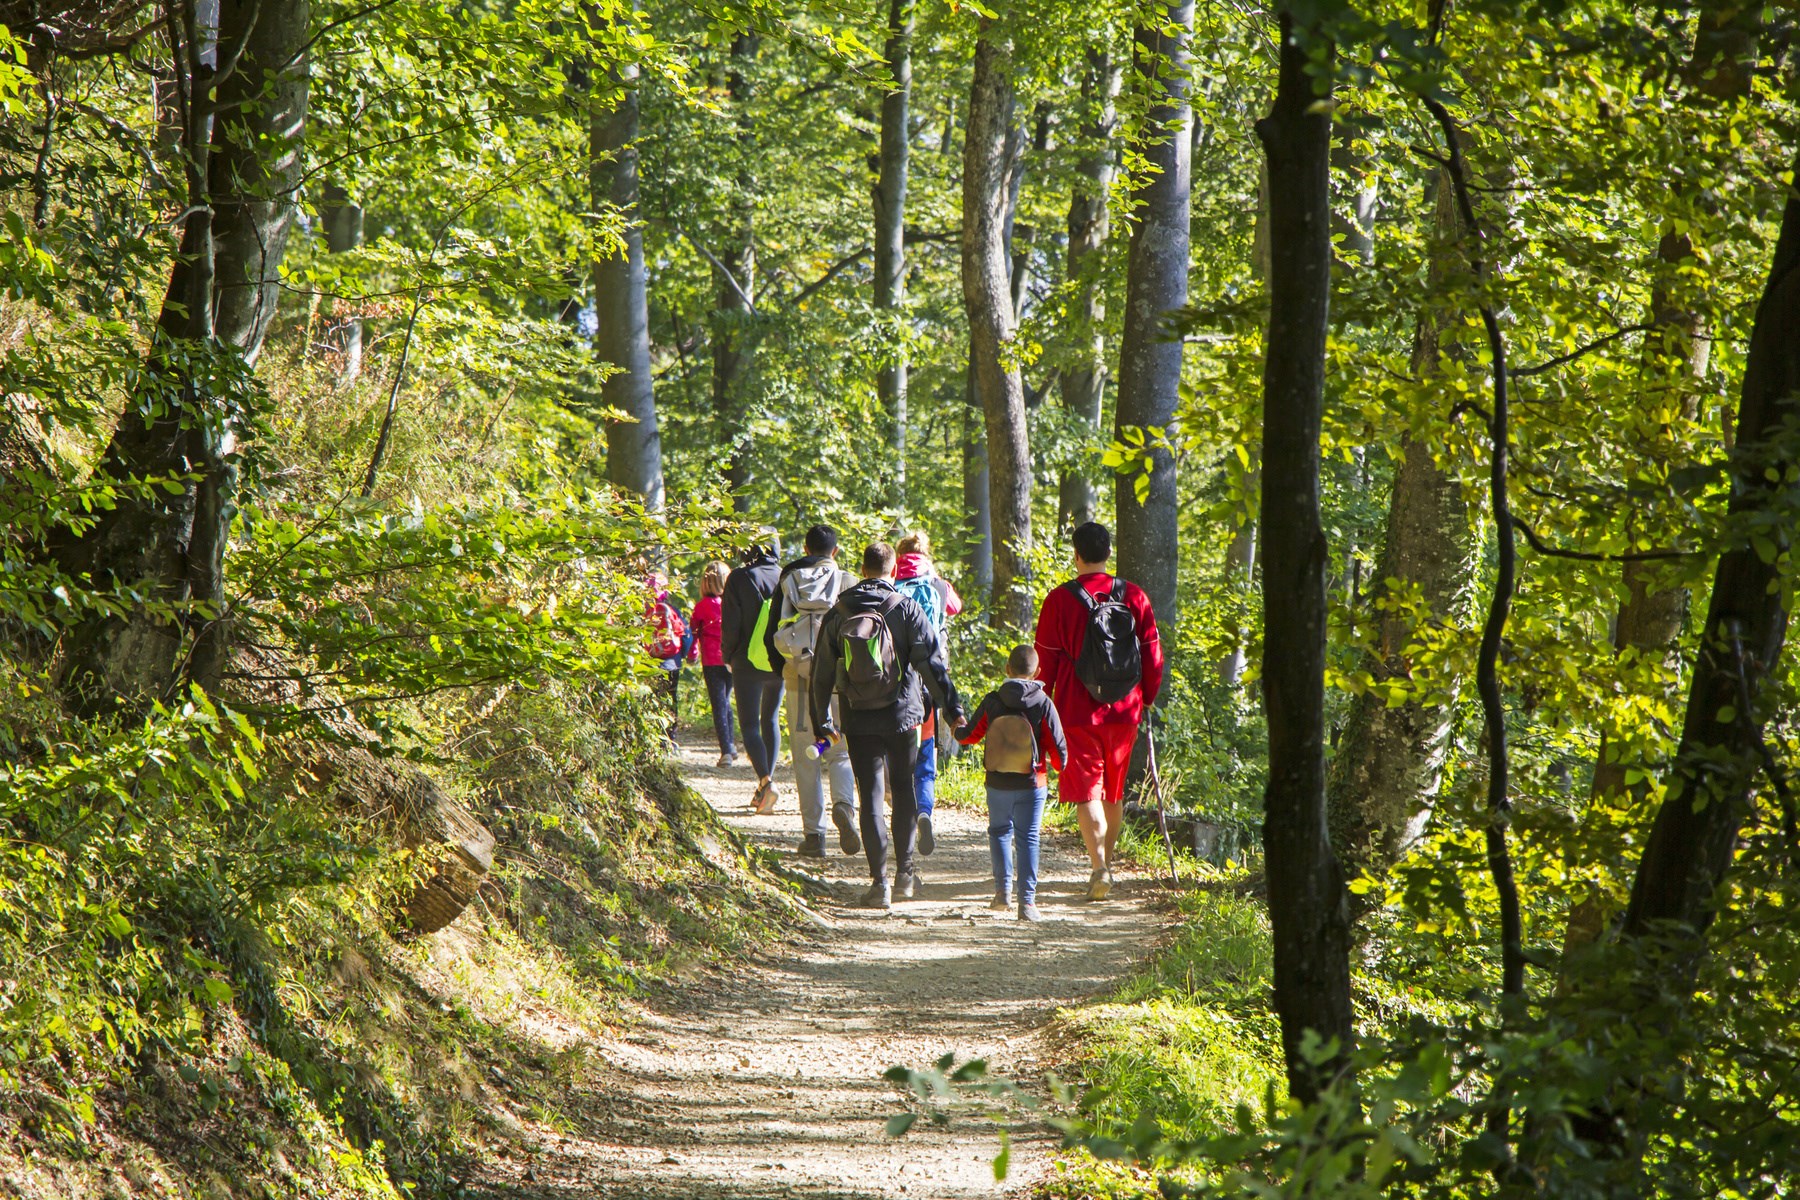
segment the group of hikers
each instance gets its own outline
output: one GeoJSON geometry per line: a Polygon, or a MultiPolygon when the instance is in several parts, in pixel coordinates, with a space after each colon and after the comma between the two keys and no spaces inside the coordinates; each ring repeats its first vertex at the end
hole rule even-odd
{"type": "Polygon", "coordinates": [[[929,537],[921,531],[864,548],[856,577],[838,564],[838,533],[823,523],[806,531],[803,556],[783,566],[773,543],[752,546],[738,567],[708,563],[691,619],[684,619],[660,574],[651,578],[652,655],[662,661],[672,704],[682,661],[701,661],[723,768],[738,762],[731,710],[733,695],[745,754],[757,780],[751,808],[765,816],[781,799],[774,777],[785,717],[802,827],[800,856],[826,857],[829,818],[845,855],[866,854],[871,883],[860,904],[881,910],[919,893],[919,858],[932,854],[939,735],[983,748],[995,911],[1016,910],[1020,920],[1042,920],[1035,899],[1050,768],[1057,769],[1059,801],[1074,806],[1091,868],[1086,898],[1099,901],[1110,895],[1126,777],[1140,724],[1163,683],[1163,659],[1154,613],[1142,589],[1107,572],[1112,546],[1108,528],[1090,521],[1072,532],[1074,578],[1050,591],[1038,615],[1034,644],[1013,647],[1003,665],[1005,680],[969,710],[950,675],[947,631],[963,600],[932,564],[929,537]]]}

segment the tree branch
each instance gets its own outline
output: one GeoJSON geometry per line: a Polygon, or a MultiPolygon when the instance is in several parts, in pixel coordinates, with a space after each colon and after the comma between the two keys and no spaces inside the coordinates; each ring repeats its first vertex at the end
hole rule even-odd
{"type": "Polygon", "coordinates": [[[797,306],[828,284],[840,273],[872,253],[872,247],[865,246],[840,260],[829,268],[814,282],[804,287],[785,302],[785,307],[797,306]]]}
{"type": "Polygon", "coordinates": [[[1594,562],[1633,562],[1680,559],[1697,557],[1697,551],[1657,550],[1615,554],[1569,550],[1548,545],[1527,523],[1514,515],[1511,519],[1514,528],[1522,532],[1534,550],[1542,556],[1594,562]]]}
{"type": "Polygon", "coordinates": [[[1518,368],[1509,368],[1508,374],[1513,378],[1532,376],[1568,363],[1632,333],[1658,328],[1654,323],[1640,323],[1626,326],[1562,355],[1530,367],[1518,368]]]}

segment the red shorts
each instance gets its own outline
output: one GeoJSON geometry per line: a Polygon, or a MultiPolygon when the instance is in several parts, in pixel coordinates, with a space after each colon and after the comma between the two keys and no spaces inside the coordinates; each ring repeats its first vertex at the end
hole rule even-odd
{"type": "Polygon", "coordinates": [[[1066,803],[1082,803],[1097,800],[1116,805],[1122,800],[1127,772],[1138,727],[1134,724],[1107,724],[1101,725],[1064,727],[1069,759],[1060,772],[1059,800],[1066,803]]]}

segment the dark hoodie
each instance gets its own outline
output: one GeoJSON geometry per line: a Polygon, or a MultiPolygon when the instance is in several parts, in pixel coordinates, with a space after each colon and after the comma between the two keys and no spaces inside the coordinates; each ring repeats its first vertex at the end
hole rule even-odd
{"type": "MultiPolygon", "coordinates": [[[[763,603],[775,595],[781,573],[780,562],[770,549],[758,546],[745,557],[744,564],[731,571],[727,578],[722,596],[721,650],[724,658],[735,674],[761,669],[750,661],[751,645],[763,603]]],[[[782,659],[775,651],[772,640],[776,627],[775,613],[771,611],[764,633],[763,643],[770,665],[769,670],[778,675],[782,668],[782,659]]]]}
{"type": "MultiPolygon", "coordinates": [[[[840,706],[844,734],[893,734],[920,726],[925,717],[923,690],[928,689],[937,708],[948,714],[961,713],[961,701],[948,674],[945,648],[923,608],[904,596],[886,615],[902,675],[898,700],[883,709],[856,709],[840,706]]],[[[841,626],[847,617],[879,608],[896,594],[891,580],[868,578],[843,591],[821,623],[812,681],[812,712],[830,712],[830,699],[836,685],[841,626]]],[[[820,733],[836,732],[820,726],[820,733]]]]}
{"type": "Polygon", "coordinates": [[[1035,731],[1038,754],[1032,774],[989,770],[986,774],[986,785],[995,788],[1026,788],[1038,786],[1044,782],[1047,766],[1052,763],[1060,770],[1067,761],[1067,749],[1061,720],[1042,683],[1034,679],[1008,678],[1000,687],[984,696],[970,723],[956,730],[955,737],[963,745],[972,745],[982,741],[991,722],[1003,715],[1015,713],[1025,716],[1035,731]]]}

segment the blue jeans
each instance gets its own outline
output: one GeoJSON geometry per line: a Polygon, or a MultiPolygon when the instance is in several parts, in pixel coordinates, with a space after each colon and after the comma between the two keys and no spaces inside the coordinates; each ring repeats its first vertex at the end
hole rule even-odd
{"type": "Polygon", "coordinates": [[[1015,900],[1020,904],[1034,904],[1040,860],[1040,836],[1048,789],[1043,784],[1031,787],[988,787],[986,792],[989,815],[990,855],[996,890],[1007,890],[1016,872],[1015,900]]]}
{"type": "Polygon", "coordinates": [[[742,742],[753,769],[759,779],[772,775],[781,748],[779,732],[783,687],[782,675],[745,668],[733,668],[733,687],[736,697],[742,742]]]}
{"type": "Polygon", "coordinates": [[[928,817],[933,813],[935,805],[935,787],[937,776],[936,734],[930,738],[925,739],[920,743],[918,760],[914,775],[914,790],[919,817],[928,817]]]}
{"type": "Polygon", "coordinates": [[[736,747],[732,722],[732,677],[729,669],[723,665],[703,667],[702,672],[707,688],[715,733],[722,755],[735,757],[736,747]]]}

